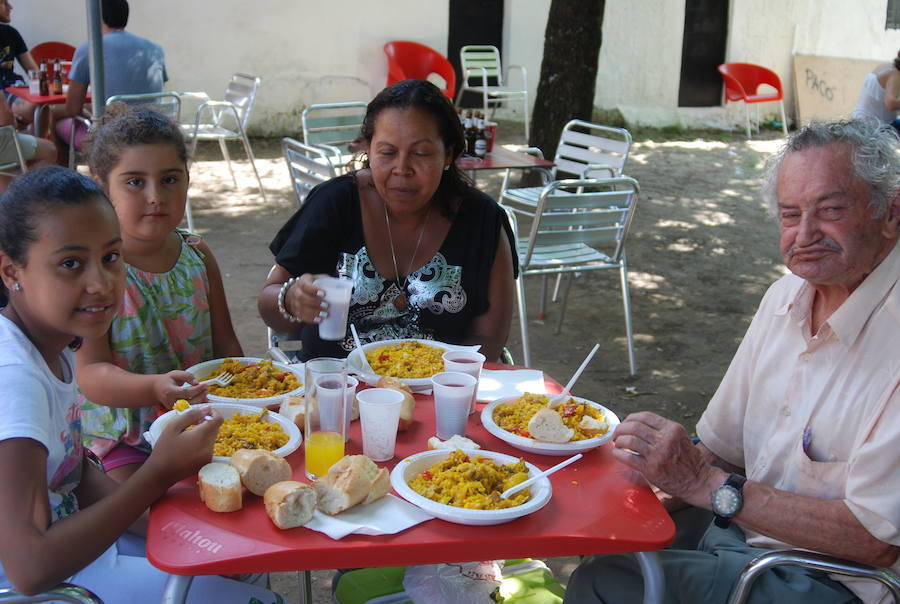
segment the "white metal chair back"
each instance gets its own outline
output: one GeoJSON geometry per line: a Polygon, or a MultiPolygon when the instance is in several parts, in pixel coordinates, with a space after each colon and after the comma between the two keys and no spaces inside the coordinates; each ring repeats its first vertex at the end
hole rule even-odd
{"type": "Polygon", "coordinates": [[[16,134],[16,130],[13,125],[0,126],[0,140],[6,139],[10,139],[15,150],[15,160],[0,164],[0,173],[9,176],[15,176],[23,174],[27,171],[27,166],[22,151],[19,139],[16,134]]]}
{"type": "Polygon", "coordinates": [[[342,153],[347,153],[347,146],[358,137],[366,113],[367,103],[359,101],[319,104],[313,104],[306,107],[301,114],[301,118],[303,134],[303,142],[308,145],[314,145],[329,148],[338,147],[342,153]]]}
{"type": "Polygon", "coordinates": [[[255,99],[261,80],[259,77],[240,73],[235,73],[227,85],[225,93],[224,100],[231,103],[236,107],[241,123],[241,127],[246,130],[255,99]]]}
{"type": "Polygon", "coordinates": [[[289,174],[299,205],[303,203],[308,192],[315,186],[336,176],[337,172],[329,156],[323,149],[302,143],[290,137],[284,137],[282,141],[282,150],[289,174]]]}
{"type": "Polygon", "coordinates": [[[627,129],[606,126],[580,120],[570,120],[563,129],[554,158],[555,167],[552,172],[555,177],[562,175],[577,178],[585,178],[596,177],[596,172],[603,171],[608,173],[604,176],[621,176],[630,151],[632,138],[627,129]]]}
{"type": "Polygon", "coordinates": [[[181,117],[181,98],[176,92],[160,92],[158,93],[113,95],[106,100],[106,105],[109,106],[116,102],[124,102],[133,106],[145,106],[152,110],[156,111],[179,125],[181,117]]]}
{"type": "Polygon", "coordinates": [[[510,84],[510,77],[505,77],[499,51],[494,45],[466,45],[460,49],[460,60],[462,79],[455,103],[456,107],[460,105],[464,93],[468,91],[482,95],[483,108],[486,117],[490,106],[494,109],[506,99],[519,99],[523,101],[523,117],[526,142],[529,138],[530,130],[527,69],[520,65],[508,65],[506,76],[515,69],[520,75],[521,83],[515,87],[510,84]]]}
{"type": "Polygon", "coordinates": [[[499,50],[493,45],[468,45],[462,47],[460,51],[460,57],[461,71],[467,84],[469,77],[479,76],[483,73],[489,78],[496,78],[497,85],[503,86],[503,76],[501,60],[499,50]]]}
{"type": "Polygon", "coordinates": [[[525,365],[530,366],[531,362],[523,277],[530,275],[565,275],[567,279],[557,324],[557,334],[560,329],[574,272],[618,268],[620,275],[630,371],[633,376],[636,370],[628,289],[625,243],[630,230],[639,196],[638,181],[626,176],[602,179],[576,179],[553,181],[542,189],[536,207],[529,200],[518,204],[513,197],[507,205],[508,211],[528,218],[532,221],[528,236],[518,238],[520,266],[517,295],[525,365]]]}

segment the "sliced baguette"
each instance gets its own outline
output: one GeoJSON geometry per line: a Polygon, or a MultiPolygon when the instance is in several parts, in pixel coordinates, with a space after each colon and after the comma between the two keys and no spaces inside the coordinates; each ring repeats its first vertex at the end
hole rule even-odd
{"type": "Polygon", "coordinates": [[[313,484],[318,497],[318,509],[326,514],[335,515],[360,503],[368,503],[385,495],[390,489],[389,475],[386,469],[380,468],[370,459],[363,455],[346,456],[333,465],[327,474],[313,484]]]}
{"type": "Polygon", "coordinates": [[[310,486],[300,482],[287,480],[273,484],[266,490],[263,496],[266,511],[273,523],[282,530],[304,525],[312,519],[316,506],[316,491],[310,486]]]}
{"type": "Polygon", "coordinates": [[[305,406],[305,400],[303,396],[299,395],[286,395],[283,399],[278,412],[293,422],[302,432],[305,428],[304,426],[305,406]]]}
{"type": "Polygon", "coordinates": [[[237,470],[228,464],[217,462],[205,464],[199,471],[198,478],[200,498],[210,510],[217,512],[228,512],[240,510],[242,506],[242,493],[240,476],[237,470]]]}
{"type": "Polygon", "coordinates": [[[600,421],[592,417],[585,415],[579,423],[579,428],[582,432],[591,437],[601,435],[608,431],[608,423],[600,421]]]}
{"type": "Polygon", "coordinates": [[[380,378],[377,383],[377,387],[396,390],[404,394],[404,399],[401,405],[400,416],[398,424],[398,431],[404,431],[408,429],[413,422],[413,418],[415,407],[415,399],[410,387],[397,378],[384,376],[380,378]]]}
{"type": "Polygon", "coordinates": [[[291,466],[285,459],[266,450],[260,449],[242,449],[235,452],[230,458],[230,464],[240,473],[240,480],[249,491],[256,495],[262,496],[270,486],[278,482],[289,480],[292,474],[291,466]]]}
{"type": "Polygon", "coordinates": [[[566,426],[557,412],[547,407],[538,410],[529,421],[528,425],[528,429],[533,438],[540,441],[554,443],[565,443],[570,441],[574,435],[574,430],[566,426]]]}

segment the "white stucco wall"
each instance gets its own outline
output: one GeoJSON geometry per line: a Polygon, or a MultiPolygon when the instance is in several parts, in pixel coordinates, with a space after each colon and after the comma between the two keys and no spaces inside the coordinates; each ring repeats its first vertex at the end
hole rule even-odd
{"type": "MultiPolygon", "coordinates": [[[[203,90],[218,98],[230,74],[237,71],[260,75],[263,82],[251,123],[252,133],[280,135],[299,132],[299,112],[308,103],[349,100],[367,100],[383,87],[387,70],[382,45],[392,39],[415,40],[447,54],[448,0],[344,0],[340,3],[317,0],[131,0],[130,31],[160,42],[166,51],[170,90],[203,90]]],[[[595,100],[597,107],[619,109],[631,124],[729,127],[743,123],[743,107],[677,108],[685,0],[607,0],[595,100]]],[[[788,114],[793,113],[792,53],[884,60],[894,57],[900,44],[900,30],[884,31],[886,0],[730,0],[726,61],[742,61],[764,64],[778,73],[786,89],[788,114]]],[[[504,62],[524,65],[528,70],[532,105],[539,78],[549,0],[504,0],[504,62]]],[[[45,40],[60,40],[76,45],[86,38],[85,0],[21,0],[14,3],[13,22],[31,46],[45,40]]],[[[764,106],[764,113],[775,115],[777,105],[764,106]]]]}

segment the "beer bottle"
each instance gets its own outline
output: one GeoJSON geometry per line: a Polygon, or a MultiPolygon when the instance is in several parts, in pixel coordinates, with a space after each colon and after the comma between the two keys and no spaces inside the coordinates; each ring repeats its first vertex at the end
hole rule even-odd
{"type": "Polygon", "coordinates": [[[40,69],[39,92],[40,96],[49,96],[49,83],[48,78],[47,65],[46,61],[42,61],[40,65],[40,69]]]}
{"type": "Polygon", "coordinates": [[[474,146],[475,155],[478,157],[483,159],[486,155],[487,151],[487,141],[484,128],[484,122],[483,115],[479,112],[477,117],[476,136],[474,146]]]}
{"type": "Polygon", "coordinates": [[[474,121],[471,110],[469,110],[466,115],[464,134],[466,145],[466,154],[473,156],[475,155],[475,140],[477,131],[474,125],[474,121]]]}
{"type": "Polygon", "coordinates": [[[57,59],[54,64],[54,73],[52,83],[52,91],[54,95],[61,95],[63,92],[63,86],[60,61],[61,60],[57,59]]]}

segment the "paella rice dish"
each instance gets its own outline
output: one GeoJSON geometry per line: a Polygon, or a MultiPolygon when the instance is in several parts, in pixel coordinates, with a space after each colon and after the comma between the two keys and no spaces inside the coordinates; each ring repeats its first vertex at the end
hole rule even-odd
{"type": "MultiPolygon", "coordinates": [[[[527,393],[513,401],[497,405],[493,412],[493,421],[502,429],[514,434],[529,438],[534,438],[528,429],[530,419],[541,409],[548,407],[550,399],[547,395],[527,393]]],[[[563,424],[574,431],[571,441],[579,441],[600,436],[610,429],[603,412],[585,402],[570,398],[552,409],[559,414],[563,424]],[[600,423],[599,430],[585,430],[583,421],[586,416],[600,423]]]]}
{"type": "Polygon", "coordinates": [[[267,421],[264,418],[269,411],[264,410],[257,414],[247,415],[238,414],[226,419],[220,427],[215,441],[213,454],[216,456],[229,457],[241,449],[261,449],[273,451],[287,444],[289,437],[278,423],[267,421]]]}
{"type": "Polygon", "coordinates": [[[444,363],[441,356],[447,351],[442,348],[426,345],[416,341],[404,341],[393,345],[380,346],[366,352],[366,358],[375,373],[382,376],[401,378],[427,378],[444,370],[444,363]]]}
{"type": "Polygon", "coordinates": [[[211,383],[208,385],[210,394],[222,397],[239,398],[265,398],[284,394],[297,389],[302,385],[298,380],[295,374],[289,371],[285,371],[273,365],[271,360],[263,360],[257,363],[252,363],[245,366],[238,360],[226,358],[220,366],[213,373],[201,379],[209,379],[227,371],[235,375],[233,379],[226,387],[211,383]]]}
{"type": "Polygon", "coordinates": [[[522,458],[515,464],[499,465],[487,456],[470,456],[461,450],[456,450],[448,456],[415,477],[409,484],[416,493],[439,503],[461,508],[483,510],[494,510],[510,508],[523,504],[531,498],[530,489],[526,488],[502,500],[499,496],[507,489],[528,479],[528,470],[522,458]]]}

